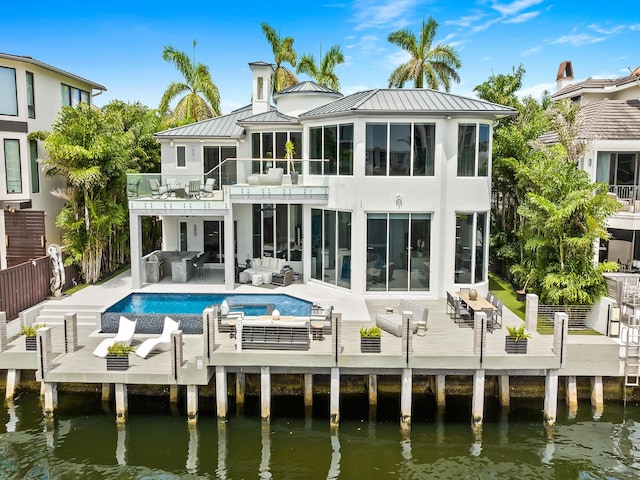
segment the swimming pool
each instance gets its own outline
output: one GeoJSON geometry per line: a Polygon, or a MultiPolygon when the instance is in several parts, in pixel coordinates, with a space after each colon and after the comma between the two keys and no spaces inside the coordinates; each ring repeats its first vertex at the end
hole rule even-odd
{"type": "Polygon", "coordinates": [[[221,304],[225,299],[233,311],[242,311],[249,316],[269,315],[276,308],[282,315],[293,316],[309,316],[313,303],[284,294],[210,294],[188,293],[132,293],[108,308],[101,314],[101,330],[105,333],[116,333],[120,315],[138,319],[136,333],[160,333],[164,316],[168,316],[181,321],[181,327],[184,333],[202,333],[202,313],[205,308],[214,304],[221,304]]]}

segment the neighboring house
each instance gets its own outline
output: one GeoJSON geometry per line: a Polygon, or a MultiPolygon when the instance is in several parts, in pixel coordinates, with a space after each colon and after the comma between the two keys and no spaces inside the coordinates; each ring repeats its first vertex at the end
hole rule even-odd
{"type": "MultiPolygon", "coordinates": [[[[638,187],[640,183],[640,66],[627,76],[613,79],[600,79],[588,78],[584,81],[573,83],[573,68],[571,62],[560,63],[557,78],[558,91],[551,98],[555,101],[568,98],[582,107],[583,123],[579,136],[591,142],[591,146],[580,162],[580,167],[589,173],[593,181],[603,182],[609,185],[610,195],[615,196],[621,204],[621,210],[609,219],[610,242],[601,242],[599,249],[599,260],[619,261],[623,269],[640,267],[640,193],[638,187]]],[[[542,140],[546,142],[553,141],[553,135],[546,135],[542,140]]]]}
{"type": "Polygon", "coordinates": [[[56,217],[64,202],[50,195],[53,189],[64,185],[63,180],[46,176],[37,159],[46,156],[43,142],[27,139],[28,133],[40,130],[48,131],[64,105],[76,105],[80,102],[93,103],[94,90],[105,91],[105,87],[29,57],[0,53],[0,164],[2,168],[0,179],[0,239],[0,268],[6,268],[46,254],[46,249],[49,243],[62,243],[61,232],[55,225],[56,217]]]}
{"type": "MultiPolygon", "coordinates": [[[[250,64],[253,74],[252,104],[223,116],[157,133],[162,146],[162,174],[129,175],[129,184],[138,186],[129,200],[133,289],[148,281],[149,261],[158,261],[158,255],[142,256],[142,216],[162,216],[164,257],[168,261],[180,252],[206,253],[207,267],[220,269],[227,289],[235,288],[237,263],[244,267],[246,260],[269,258],[266,269],[289,264],[302,280],[349,290],[356,294],[443,297],[445,290],[469,285],[486,292],[487,288],[492,124],[496,119],[516,113],[513,109],[479,100],[426,89],[374,89],[346,96],[311,82],[303,82],[274,94],[275,108],[270,101],[272,64],[260,62],[250,64]],[[217,190],[210,196],[202,187],[207,178],[215,178],[217,190]],[[295,146],[293,162],[285,160],[285,144],[289,139],[295,146]],[[297,184],[292,184],[292,169],[301,175],[297,184]],[[282,169],[260,176],[269,167],[282,169]]],[[[163,275],[185,280],[175,274],[176,263],[164,266],[163,275]]]]}

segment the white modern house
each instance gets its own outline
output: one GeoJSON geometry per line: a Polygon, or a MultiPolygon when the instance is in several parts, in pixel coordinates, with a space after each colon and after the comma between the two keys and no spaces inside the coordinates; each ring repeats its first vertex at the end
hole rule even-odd
{"type": "Polygon", "coordinates": [[[425,299],[443,297],[445,290],[470,285],[482,292],[487,290],[492,124],[498,118],[516,114],[512,108],[429,89],[374,89],[346,96],[309,81],[271,95],[272,64],[262,62],[251,63],[252,77],[251,104],[227,115],[157,133],[156,138],[162,143],[162,171],[155,175],[132,175],[128,177],[133,288],[171,276],[173,281],[191,281],[203,270],[214,271],[229,291],[239,282],[282,281],[277,275],[283,265],[290,266],[302,282],[315,282],[367,296],[418,296],[425,299]],[[152,254],[142,251],[142,220],[144,216],[162,217],[163,249],[152,254]],[[289,140],[295,145],[292,161],[287,161],[285,145],[289,140]],[[251,263],[251,274],[237,270],[251,263]],[[257,268],[270,273],[257,278],[257,268]]]}
{"type": "Polygon", "coordinates": [[[0,53],[0,163],[2,167],[0,178],[0,239],[0,268],[5,268],[45,254],[48,243],[62,243],[61,232],[55,225],[55,218],[64,202],[50,195],[51,189],[64,185],[63,180],[45,176],[37,160],[46,154],[42,142],[28,139],[28,133],[40,130],[50,130],[62,107],[68,105],[74,106],[81,102],[92,104],[94,96],[107,89],[103,86],[29,57],[0,53]]]}
{"type": "Polygon", "coordinates": [[[640,66],[626,76],[613,79],[591,78],[574,83],[573,66],[569,60],[560,64],[557,76],[557,91],[552,97],[553,102],[568,98],[582,107],[583,119],[580,136],[591,142],[591,148],[580,161],[580,167],[589,173],[592,180],[608,184],[610,195],[615,196],[621,204],[621,210],[609,219],[609,231],[612,236],[610,242],[602,242],[599,247],[599,260],[619,261],[623,269],[640,267],[640,66]]]}

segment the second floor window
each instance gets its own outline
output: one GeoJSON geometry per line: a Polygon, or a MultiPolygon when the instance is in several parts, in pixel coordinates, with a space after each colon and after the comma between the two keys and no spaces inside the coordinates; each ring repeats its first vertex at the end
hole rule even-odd
{"type": "Polygon", "coordinates": [[[369,176],[433,176],[435,168],[435,124],[423,123],[388,123],[366,123],[366,147],[365,174],[369,176]]]}
{"type": "Polygon", "coordinates": [[[28,118],[35,119],[35,104],[34,81],[34,74],[31,72],[26,72],[27,101],[28,118]]]}
{"type": "Polygon", "coordinates": [[[38,157],[37,140],[29,140],[29,144],[31,169],[31,173],[32,193],[40,193],[39,174],[39,165],[37,161],[38,157]]]}
{"type": "Polygon", "coordinates": [[[328,125],[309,128],[309,157],[310,161],[309,170],[309,174],[328,175],[353,175],[353,141],[354,135],[353,124],[341,124],[337,125],[328,125]]]}
{"type": "Polygon", "coordinates": [[[90,103],[90,96],[89,92],[64,84],[61,84],[62,104],[64,106],[69,106],[76,107],[80,102],[88,104],[90,103]]]}
{"type": "Polygon", "coordinates": [[[6,67],[0,67],[0,115],[5,115],[18,116],[17,88],[16,87],[16,74],[15,69],[6,67]]]}
{"type": "Polygon", "coordinates": [[[177,146],[176,149],[176,167],[177,167],[181,168],[186,167],[186,146],[182,145],[184,146],[177,146]]]}
{"type": "Polygon", "coordinates": [[[276,167],[283,168],[284,173],[291,173],[292,166],[299,173],[301,173],[301,162],[297,161],[293,162],[293,165],[285,160],[286,156],[285,143],[290,140],[294,145],[294,152],[293,159],[302,159],[302,132],[284,132],[265,132],[252,134],[252,158],[257,160],[252,163],[252,173],[257,173],[264,172],[270,167],[276,167]]]}
{"type": "Polygon", "coordinates": [[[6,189],[7,193],[22,193],[21,163],[20,158],[20,149],[19,140],[15,139],[4,139],[4,146],[5,169],[6,177],[6,189]]]}
{"type": "Polygon", "coordinates": [[[460,177],[489,176],[490,140],[490,128],[488,124],[460,124],[458,128],[458,156],[457,175],[460,177]]]}

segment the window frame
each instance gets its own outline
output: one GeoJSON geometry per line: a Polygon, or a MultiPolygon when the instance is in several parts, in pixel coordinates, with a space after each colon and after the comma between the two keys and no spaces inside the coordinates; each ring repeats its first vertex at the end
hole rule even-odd
{"type": "MultiPolygon", "coordinates": [[[[3,150],[5,169],[5,185],[7,194],[22,194],[23,192],[22,172],[20,140],[18,139],[5,138],[3,141],[3,150]],[[10,180],[7,150],[7,146],[10,141],[12,145],[17,145],[17,179],[11,177],[13,182],[17,182],[19,189],[10,191],[9,184],[10,180]]],[[[11,160],[16,161],[13,158],[11,160]]],[[[15,165],[11,167],[15,168],[15,165]]]]}
{"type": "MultiPolygon", "coordinates": [[[[454,268],[453,275],[455,284],[475,284],[482,283],[487,281],[488,266],[489,220],[490,215],[488,211],[455,211],[455,223],[456,229],[454,237],[454,268]],[[464,274],[469,276],[469,281],[460,278],[463,274],[460,267],[458,253],[458,245],[461,238],[458,231],[461,227],[459,225],[459,218],[463,216],[472,216],[470,241],[469,246],[462,245],[462,249],[467,248],[469,256],[469,270],[466,269],[464,274]],[[478,278],[477,266],[478,252],[481,251],[482,267],[481,276],[478,278]],[[478,244],[479,216],[483,216],[481,232],[483,236],[480,244],[478,244]]],[[[464,261],[462,257],[459,258],[464,261]]]]}
{"type": "Polygon", "coordinates": [[[187,167],[187,146],[185,145],[177,145],[175,146],[176,150],[176,169],[186,169],[187,167]],[[184,160],[184,165],[180,165],[180,157],[179,153],[181,150],[184,151],[184,155],[183,162],[184,160]]]}
{"type": "MultiPolygon", "coordinates": [[[[13,86],[13,99],[15,103],[10,106],[15,105],[15,110],[0,111],[0,115],[17,117],[19,114],[19,109],[17,88],[17,84],[16,69],[11,67],[4,66],[0,66],[0,72],[4,69],[13,72],[13,85],[11,84],[11,80],[8,75],[9,80],[9,84],[5,85],[10,89],[12,85],[13,86]]],[[[0,81],[0,96],[5,96],[3,89],[3,85],[0,81]]],[[[10,98],[10,93],[4,98],[10,98]]],[[[0,76],[0,80],[2,80],[4,76],[0,76]]],[[[9,106],[7,103],[7,107],[9,106]]]]}
{"type": "Polygon", "coordinates": [[[353,122],[346,122],[344,123],[335,123],[310,126],[308,130],[308,135],[309,141],[308,145],[309,171],[309,175],[336,176],[353,176],[354,162],[354,144],[355,126],[353,122]],[[351,135],[343,139],[342,134],[348,132],[344,129],[351,128],[351,135]],[[318,149],[311,150],[315,147],[319,147],[320,152],[314,151],[318,149]],[[335,150],[330,148],[331,144],[335,144],[335,150]],[[312,139],[316,139],[316,145],[312,144],[312,139]],[[343,151],[345,144],[348,148],[343,151]]]}
{"type": "Polygon", "coordinates": [[[33,72],[26,71],[26,88],[27,106],[27,110],[28,118],[32,119],[36,119],[35,100],[35,81],[33,72]]]}
{"type": "Polygon", "coordinates": [[[492,156],[491,154],[492,142],[492,136],[491,125],[487,123],[477,122],[470,123],[459,123],[457,137],[457,156],[456,177],[490,177],[492,156]],[[463,165],[461,163],[461,131],[463,127],[473,127],[474,131],[473,140],[473,154],[472,165],[464,165],[464,170],[460,170],[463,165]]]}

